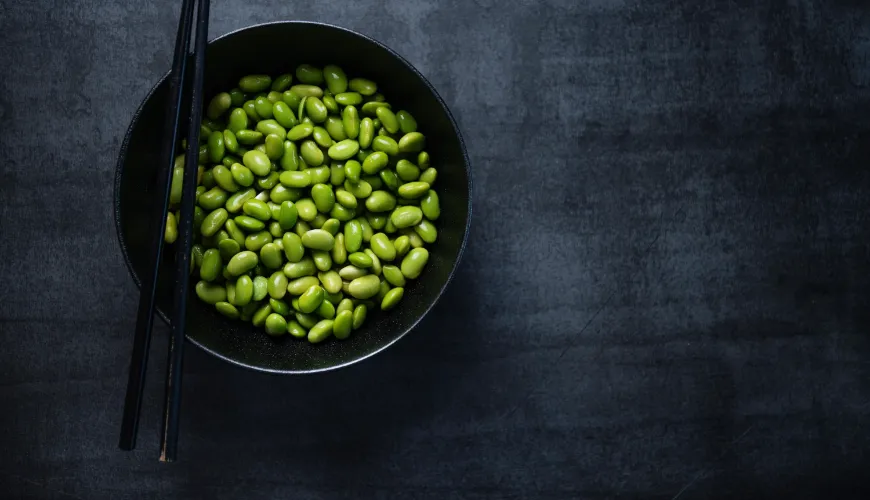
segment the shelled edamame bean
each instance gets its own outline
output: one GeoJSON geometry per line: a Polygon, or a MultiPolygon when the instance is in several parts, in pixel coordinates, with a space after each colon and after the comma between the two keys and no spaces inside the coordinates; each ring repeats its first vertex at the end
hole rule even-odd
{"type": "MultiPolygon", "coordinates": [[[[377,83],[359,76],[351,78],[339,67],[302,64],[292,72],[274,76],[259,74],[242,76],[237,87],[218,94],[207,104],[198,151],[199,164],[193,273],[199,276],[194,290],[199,298],[230,319],[249,321],[272,336],[288,335],[318,344],[332,336],[344,340],[361,327],[372,308],[388,311],[400,306],[407,285],[422,274],[430,257],[426,246],[437,242],[440,201],[434,186],[437,177],[416,118],[407,110],[395,108],[379,90],[377,83]]],[[[165,239],[171,244],[176,238],[176,217],[170,210],[165,239]]],[[[174,177],[182,178],[185,157],[181,154],[175,161],[174,177]]],[[[173,208],[180,203],[180,182],[177,196],[170,197],[173,208]]]]}

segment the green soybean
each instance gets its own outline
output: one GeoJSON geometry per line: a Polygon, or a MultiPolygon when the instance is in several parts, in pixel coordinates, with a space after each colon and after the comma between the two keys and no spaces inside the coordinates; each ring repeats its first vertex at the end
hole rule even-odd
{"type": "Polygon", "coordinates": [[[348,160],[344,166],[346,180],[354,184],[359,183],[362,169],[361,165],[358,161],[354,160],[348,160]]]}
{"type": "Polygon", "coordinates": [[[366,199],[365,204],[366,208],[371,212],[386,212],[394,209],[396,205],[396,198],[391,193],[381,190],[371,192],[371,195],[366,199]]]}
{"type": "Polygon", "coordinates": [[[319,286],[319,280],[313,276],[306,276],[291,280],[288,284],[286,291],[292,295],[302,295],[305,291],[314,286],[319,286]]]}
{"type": "Polygon", "coordinates": [[[286,136],[288,140],[294,141],[298,141],[305,138],[309,136],[313,133],[314,129],[314,125],[307,123],[301,123],[294,126],[287,132],[286,136]]]}
{"type": "Polygon", "coordinates": [[[342,119],[341,119],[336,116],[328,116],[325,123],[324,127],[331,139],[335,141],[340,141],[345,140],[348,138],[345,132],[342,119]]]}
{"type": "Polygon", "coordinates": [[[321,229],[313,229],[305,233],[305,234],[302,238],[302,244],[307,248],[326,251],[331,250],[334,244],[334,236],[328,232],[321,229]]]}
{"type": "Polygon", "coordinates": [[[316,268],[320,271],[328,271],[332,266],[331,256],[329,251],[321,250],[312,250],[312,258],[314,262],[316,268]]]}
{"type": "Polygon", "coordinates": [[[334,321],[330,319],[323,319],[312,326],[308,333],[308,341],[312,343],[318,343],[324,341],[332,334],[334,321]]]}
{"type": "Polygon", "coordinates": [[[335,243],[332,250],[330,255],[334,264],[338,265],[342,265],[346,262],[347,256],[347,251],[345,247],[345,235],[340,232],[335,235],[335,243]]]}
{"type": "Polygon", "coordinates": [[[375,113],[377,117],[381,122],[382,125],[390,134],[399,132],[399,124],[396,116],[388,106],[381,106],[376,108],[375,113]]]}
{"type": "Polygon", "coordinates": [[[426,249],[421,247],[412,249],[403,259],[400,268],[403,275],[409,279],[416,279],[421,273],[429,258],[429,253],[426,249]]]}
{"type": "Polygon", "coordinates": [[[361,94],[357,92],[344,92],[335,94],[335,98],[337,103],[344,106],[355,106],[361,104],[363,100],[363,98],[361,94]]]}
{"type": "Polygon", "coordinates": [[[242,251],[231,258],[227,265],[227,270],[231,276],[237,276],[254,268],[259,263],[257,254],[252,251],[242,251]]]}
{"type": "Polygon", "coordinates": [[[341,121],[342,127],[346,136],[352,139],[356,139],[359,135],[360,129],[359,111],[353,106],[347,106],[341,113],[341,121]]]}
{"type": "Polygon", "coordinates": [[[322,100],[316,96],[312,96],[307,99],[305,106],[305,111],[314,123],[323,123],[328,115],[328,111],[322,100]]]}
{"type": "Polygon", "coordinates": [[[323,68],[322,75],[329,90],[334,96],[346,92],[348,85],[348,80],[346,75],[341,68],[335,65],[328,65],[323,68]]]}
{"type": "Polygon", "coordinates": [[[321,69],[309,64],[302,64],[297,67],[295,72],[297,80],[305,84],[312,85],[321,85],[324,81],[324,76],[321,69]]]}
{"type": "Polygon", "coordinates": [[[246,129],[235,132],[237,141],[241,144],[252,146],[257,144],[262,141],[264,136],[261,132],[257,131],[249,130],[246,129]]]}
{"type": "Polygon", "coordinates": [[[400,287],[396,287],[389,290],[384,296],[381,302],[381,309],[385,311],[391,310],[400,302],[403,297],[404,293],[404,288],[400,287]]]}
{"type": "Polygon", "coordinates": [[[262,119],[269,119],[273,117],[273,103],[265,97],[259,97],[254,100],[254,108],[258,116],[262,119]]]}
{"type": "Polygon", "coordinates": [[[265,243],[260,249],[260,260],[267,268],[274,269],[280,268],[283,262],[281,249],[275,243],[265,243]]]}
{"type": "Polygon", "coordinates": [[[312,138],[317,145],[321,147],[326,148],[330,147],[334,142],[332,138],[328,132],[324,127],[319,126],[315,126],[312,134],[312,138]]]}
{"type": "Polygon", "coordinates": [[[290,188],[307,188],[311,183],[311,179],[310,172],[306,170],[301,171],[288,171],[282,172],[279,176],[279,182],[283,185],[290,188]]]}
{"type": "Polygon", "coordinates": [[[310,257],[305,257],[296,262],[288,262],[284,267],[282,271],[289,279],[295,279],[307,276],[313,276],[316,272],[316,268],[313,259],[310,257]]]}
{"type": "Polygon", "coordinates": [[[216,186],[205,192],[200,195],[197,201],[202,208],[206,210],[214,210],[223,206],[227,199],[227,192],[220,187],[216,186]]]}
{"type": "Polygon", "coordinates": [[[375,130],[373,122],[371,118],[366,117],[360,121],[358,139],[359,144],[362,149],[367,149],[371,145],[374,138],[374,134],[375,130]]]}
{"type": "Polygon", "coordinates": [[[212,305],[217,303],[226,301],[226,289],[223,285],[209,283],[205,281],[199,281],[195,286],[195,292],[202,301],[212,305]]]}
{"type": "Polygon", "coordinates": [[[342,340],[348,338],[351,332],[353,324],[353,312],[349,310],[345,310],[338,313],[335,318],[333,325],[333,333],[336,338],[342,340]]]}
{"type": "Polygon", "coordinates": [[[403,235],[397,238],[392,242],[396,250],[397,257],[403,257],[410,250],[411,246],[409,236],[403,235]]]}
{"type": "Polygon", "coordinates": [[[243,92],[253,94],[267,90],[270,86],[272,82],[271,78],[267,75],[259,74],[255,74],[251,75],[248,75],[240,79],[238,86],[243,92]]]}
{"type": "Polygon", "coordinates": [[[284,317],[274,312],[268,315],[264,321],[265,330],[267,334],[274,336],[279,336],[284,335],[287,331],[287,323],[284,317]]]}
{"type": "Polygon", "coordinates": [[[266,290],[270,298],[281,299],[285,296],[289,282],[288,277],[281,271],[276,271],[270,275],[266,282],[266,290]]]}
{"type": "Polygon", "coordinates": [[[349,293],[354,297],[358,299],[367,299],[373,297],[378,293],[380,285],[380,281],[378,277],[374,275],[367,275],[354,279],[349,286],[349,293]]]}
{"type": "Polygon", "coordinates": [[[419,224],[423,217],[421,209],[415,206],[403,206],[394,210],[389,220],[394,224],[396,228],[400,229],[413,226],[419,224]]]}
{"type": "Polygon", "coordinates": [[[437,170],[432,167],[425,169],[420,175],[418,181],[425,182],[431,186],[434,185],[435,181],[437,177],[437,170]]]}
{"type": "Polygon", "coordinates": [[[353,312],[353,322],[352,326],[354,330],[359,329],[365,321],[367,314],[367,308],[364,304],[360,304],[356,306],[353,312]]]}
{"type": "Polygon", "coordinates": [[[396,257],[396,250],[389,238],[385,233],[376,233],[370,241],[370,248],[379,258],[388,261],[393,261],[396,257]]]}
{"type": "Polygon", "coordinates": [[[296,338],[303,338],[307,336],[307,330],[295,320],[291,320],[287,322],[287,333],[296,338]]]}
{"type": "Polygon", "coordinates": [[[277,135],[281,137],[285,137],[288,131],[282,126],[274,119],[267,119],[261,121],[257,123],[257,130],[264,135],[273,134],[277,135]]]}
{"type": "Polygon", "coordinates": [[[339,161],[347,160],[355,156],[359,150],[359,143],[352,139],[345,139],[329,147],[328,154],[330,158],[339,161]]]}
{"type": "Polygon", "coordinates": [[[211,248],[205,251],[203,255],[202,262],[199,272],[201,279],[207,281],[214,281],[219,276],[223,266],[222,258],[219,250],[211,248]]]}
{"type": "Polygon", "coordinates": [[[203,236],[212,236],[222,227],[228,218],[227,210],[223,208],[219,208],[207,214],[201,226],[200,231],[203,236]]]}
{"type": "Polygon", "coordinates": [[[352,78],[348,83],[348,88],[352,91],[356,92],[364,96],[369,96],[374,95],[377,91],[377,84],[370,80],[362,78],[352,78]]]}
{"type": "Polygon", "coordinates": [[[405,134],[417,131],[417,123],[413,116],[409,112],[405,110],[401,110],[396,113],[396,117],[398,121],[401,131],[405,134]]]}
{"type": "Polygon", "coordinates": [[[251,300],[253,296],[253,281],[248,275],[240,275],[235,284],[235,306],[243,306],[248,304],[251,300]]]}
{"type": "Polygon", "coordinates": [[[383,152],[391,156],[395,156],[398,155],[399,151],[398,145],[395,140],[388,136],[378,136],[373,139],[372,144],[372,149],[375,151],[383,152]]]}
{"type": "Polygon", "coordinates": [[[378,173],[382,169],[386,167],[389,161],[388,155],[382,152],[373,152],[362,162],[362,169],[366,174],[373,175],[378,173]]]}
{"type": "Polygon", "coordinates": [[[304,141],[300,147],[300,154],[302,158],[308,165],[313,167],[320,166],[323,162],[325,158],[323,153],[315,142],[311,140],[304,141]]]}

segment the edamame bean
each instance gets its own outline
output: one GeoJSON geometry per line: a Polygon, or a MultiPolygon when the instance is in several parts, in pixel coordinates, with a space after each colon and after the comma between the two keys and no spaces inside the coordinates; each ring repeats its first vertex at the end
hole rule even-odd
{"type": "Polygon", "coordinates": [[[422,248],[415,248],[408,253],[403,259],[400,268],[403,275],[409,279],[416,279],[421,273],[429,258],[429,253],[426,249],[421,247],[422,248]]]}
{"type": "MultiPolygon", "coordinates": [[[[252,302],[258,302],[262,300],[267,296],[268,292],[268,279],[263,276],[256,276],[253,280],[253,289],[252,302]]],[[[286,293],[286,283],[283,288],[286,293]]]]}
{"type": "Polygon", "coordinates": [[[386,191],[381,190],[372,192],[370,196],[366,199],[365,204],[366,208],[371,212],[387,212],[394,209],[396,205],[396,198],[390,193],[386,191]]]}
{"type": "Polygon", "coordinates": [[[366,275],[355,279],[350,283],[348,291],[352,296],[358,299],[367,299],[373,297],[378,293],[380,285],[380,281],[378,277],[374,275],[366,275]]]}
{"type": "Polygon", "coordinates": [[[317,269],[321,271],[328,271],[332,267],[332,263],[331,258],[329,251],[321,250],[312,250],[312,258],[314,262],[317,269]]]}
{"type": "Polygon", "coordinates": [[[400,153],[407,153],[420,152],[425,146],[425,138],[420,132],[411,132],[402,136],[398,142],[398,148],[400,153]]]}
{"type": "Polygon", "coordinates": [[[309,116],[314,123],[323,123],[328,115],[328,111],[322,100],[316,96],[312,96],[307,99],[305,106],[306,115],[309,116]]]}
{"type": "Polygon", "coordinates": [[[272,336],[279,336],[284,335],[287,331],[287,323],[284,317],[279,314],[273,312],[268,315],[264,321],[265,329],[266,333],[272,336]]]}
{"type": "Polygon", "coordinates": [[[222,227],[228,218],[227,210],[223,208],[219,208],[207,214],[201,226],[200,231],[203,236],[212,236],[222,227]]]}
{"type": "Polygon", "coordinates": [[[346,310],[339,312],[335,318],[333,325],[333,333],[337,339],[342,340],[348,338],[351,332],[353,324],[353,312],[349,310],[346,310]]]}
{"type": "Polygon", "coordinates": [[[428,183],[430,186],[434,185],[435,181],[437,177],[437,170],[432,167],[426,169],[420,174],[419,181],[428,183]]]}
{"type": "Polygon", "coordinates": [[[229,93],[223,92],[213,97],[208,106],[206,114],[211,120],[216,120],[232,106],[232,99],[229,93]]]}
{"type": "Polygon", "coordinates": [[[352,78],[348,83],[348,87],[351,91],[356,92],[364,96],[368,96],[373,95],[377,92],[377,87],[376,83],[370,80],[362,78],[352,78]]]}
{"type": "Polygon", "coordinates": [[[266,290],[269,296],[274,299],[281,299],[285,296],[289,282],[288,278],[283,271],[276,271],[270,276],[266,282],[266,290]]]}
{"type": "Polygon", "coordinates": [[[209,283],[205,281],[199,281],[195,286],[195,291],[197,295],[202,301],[212,305],[217,303],[226,301],[226,291],[223,285],[209,283]]]}
{"type": "Polygon", "coordinates": [[[403,206],[394,210],[389,220],[394,224],[396,228],[400,229],[413,226],[419,224],[423,217],[421,209],[415,206],[403,206]]]}
{"type": "Polygon", "coordinates": [[[261,121],[257,123],[257,131],[265,136],[271,134],[277,135],[281,137],[285,137],[287,133],[287,130],[279,124],[276,120],[272,119],[267,119],[261,121]]]}
{"type": "Polygon", "coordinates": [[[358,183],[353,183],[347,179],[342,187],[349,192],[354,196],[359,199],[366,198],[372,193],[372,185],[365,181],[361,179],[358,183]]]}
{"type": "Polygon", "coordinates": [[[331,257],[334,264],[339,265],[343,265],[346,261],[347,257],[347,253],[344,242],[345,241],[345,237],[343,233],[339,232],[339,233],[335,235],[335,243],[331,252],[331,257]]]}
{"type": "Polygon", "coordinates": [[[278,122],[278,124],[287,129],[291,129],[297,125],[298,123],[293,111],[288,104],[283,101],[279,101],[273,104],[272,109],[273,118],[278,122]]]}
{"type": "Polygon", "coordinates": [[[212,163],[219,163],[223,159],[225,152],[224,136],[222,132],[214,131],[208,137],[208,142],[209,158],[212,163]]]}
{"type": "Polygon", "coordinates": [[[423,241],[430,244],[434,243],[437,239],[437,229],[432,223],[427,220],[422,220],[418,225],[414,226],[414,230],[420,237],[423,241]]]}
{"type": "Polygon", "coordinates": [[[204,252],[202,262],[199,273],[202,280],[210,282],[215,280],[219,276],[223,266],[221,255],[218,249],[211,248],[204,252]]]}
{"type": "Polygon", "coordinates": [[[242,306],[246,305],[251,301],[253,294],[253,281],[248,275],[240,275],[235,284],[235,306],[242,306]]]}
{"type": "Polygon", "coordinates": [[[281,249],[275,243],[265,243],[260,249],[260,260],[267,268],[276,269],[281,267],[282,263],[281,249]]]}
{"type": "Polygon", "coordinates": [[[404,293],[404,288],[400,287],[395,288],[391,289],[386,293],[381,302],[381,310],[387,311],[394,308],[400,302],[403,297],[404,293]]]}
{"type": "Polygon", "coordinates": [[[409,112],[405,110],[401,110],[396,113],[396,117],[398,121],[401,130],[403,134],[417,131],[417,122],[409,112]]]}
{"type": "Polygon", "coordinates": [[[375,135],[375,129],[374,124],[371,118],[365,117],[360,122],[358,140],[360,148],[367,149],[371,145],[375,135]]]}
{"type": "Polygon", "coordinates": [[[308,341],[312,343],[318,343],[324,341],[332,334],[334,321],[329,319],[323,319],[312,326],[308,333],[308,341]]]}
{"type": "Polygon", "coordinates": [[[282,271],[289,279],[295,279],[307,276],[313,276],[316,272],[316,268],[313,259],[310,257],[305,257],[296,262],[289,262],[284,267],[282,271]]]}
{"type": "MultiPolygon", "coordinates": [[[[340,161],[348,160],[356,155],[359,150],[359,144],[357,141],[350,139],[345,139],[329,147],[328,152],[329,157],[335,160],[340,161]]],[[[364,164],[362,168],[365,168],[364,164]]]]}
{"type": "Polygon", "coordinates": [[[248,188],[248,189],[240,191],[229,196],[225,205],[226,210],[231,213],[236,213],[241,211],[244,202],[255,197],[257,193],[253,188],[248,188]]]}
{"type": "Polygon", "coordinates": [[[308,165],[313,167],[320,166],[324,160],[324,154],[315,142],[311,140],[305,140],[300,147],[300,154],[302,158],[308,165]]]}
{"type": "Polygon", "coordinates": [[[354,160],[348,160],[344,166],[346,180],[353,184],[359,183],[362,169],[361,165],[358,161],[354,160]]]}
{"type": "MultiPolygon", "coordinates": [[[[243,205],[243,212],[247,215],[263,221],[268,221],[271,217],[271,211],[266,203],[256,199],[247,200],[243,205]]],[[[259,229],[258,227],[253,229],[259,229]]]]}
{"type": "Polygon", "coordinates": [[[261,231],[247,236],[245,242],[245,249],[256,252],[260,250],[265,244],[272,242],[272,238],[271,234],[267,231],[261,231]]]}
{"type": "Polygon", "coordinates": [[[287,292],[293,295],[302,295],[305,291],[314,286],[319,286],[319,280],[313,276],[305,276],[293,280],[288,283],[287,292]]]}
{"type": "Polygon", "coordinates": [[[378,173],[382,169],[386,167],[389,161],[389,157],[384,152],[373,152],[362,162],[362,169],[366,174],[373,175],[378,173]]]}
{"type": "Polygon", "coordinates": [[[313,85],[321,85],[324,81],[324,76],[321,69],[309,64],[302,64],[297,67],[295,72],[297,80],[304,84],[313,85]]]}
{"type": "Polygon", "coordinates": [[[337,103],[344,106],[355,106],[361,104],[363,99],[361,94],[354,92],[343,92],[335,94],[335,98],[337,103]]]}
{"type": "Polygon", "coordinates": [[[410,250],[411,246],[409,236],[403,235],[395,239],[393,243],[396,250],[397,257],[403,257],[410,250]]]}
{"type": "Polygon", "coordinates": [[[265,143],[265,152],[268,158],[273,161],[280,159],[284,151],[284,142],[283,135],[280,136],[276,134],[270,134],[266,136],[265,143]]]}
{"type": "Polygon", "coordinates": [[[405,182],[411,182],[417,180],[420,174],[420,169],[415,165],[409,161],[401,158],[396,165],[396,173],[401,180],[405,182]]]}
{"type": "Polygon", "coordinates": [[[271,78],[267,75],[257,74],[248,75],[240,79],[238,87],[245,93],[253,94],[267,90],[270,86],[272,82],[271,78]]]}
{"type": "Polygon", "coordinates": [[[318,308],[323,301],[324,297],[324,291],[320,286],[314,285],[307,289],[299,298],[299,303],[300,311],[304,313],[312,313],[318,308]]]}
{"type": "Polygon", "coordinates": [[[258,259],[257,254],[252,251],[248,251],[246,250],[234,255],[227,264],[227,270],[231,276],[237,276],[253,269],[258,263],[258,259]]]}
{"type": "Polygon", "coordinates": [[[268,175],[271,169],[271,163],[269,158],[266,154],[256,150],[252,150],[243,155],[243,164],[257,176],[264,176],[268,175]]]}
{"type": "Polygon", "coordinates": [[[279,182],[283,185],[290,188],[304,188],[309,186],[311,183],[310,171],[306,170],[300,171],[288,171],[282,172],[279,176],[279,182]]]}
{"type": "Polygon", "coordinates": [[[337,272],[330,270],[330,271],[318,273],[318,277],[324,289],[329,293],[337,293],[341,291],[342,282],[341,278],[337,272]]]}
{"type": "Polygon", "coordinates": [[[323,68],[322,75],[330,92],[334,95],[336,95],[346,92],[348,85],[348,80],[346,75],[342,69],[335,65],[328,65],[323,68]]]}
{"type": "Polygon", "coordinates": [[[356,267],[352,265],[348,265],[339,270],[339,276],[344,280],[352,280],[364,276],[368,274],[367,270],[356,267]]]}
{"type": "Polygon", "coordinates": [[[428,193],[430,187],[428,183],[419,181],[415,181],[413,182],[409,182],[403,185],[398,188],[398,194],[403,197],[409,199],[414,199],[419,198],[428,193]]]}
{"type": "Polygon", "coordinates": [[[396,258],[396,250],[389,238],[385,233],[378,233],[372,236],[370,243],[370,248],[379,258],[390,262],[396,258]]]}
{"type": "Polygon", "coordinates": [[[279,92],[283,92],[291,85],[293,76],[290,74],[283,74],[275,78],[271,85],[271,90],[279,92]]]}
{"type": "Polygon", "coordinates": [[[217,302],[215,305],[216,310],[223,315],[231,319],[237,319],[241,316],[237,308],[231,304],[227,302],[217,302]]]}
{"type": "Polygon", "coordinates": [[[365,321],[367,314],[367,308],[364,304],[360,304],[356,306],[353,312],[353,322],[352,326],[354,330],[359,329],[365,321]]]}
{"type": "Polygon", "coordinates": [[[395,140],[388,136],[378,136],[373,139],[372,144],[372,150],[385,153],[391,156],[395,156],[399,154],[399,149],[397,144],[395,140]]]}
{"type": "Polygon", "coordinates": [[[406,280],[399,267],[391,265],[386,265],[382,267],[382,272],[385,279],[388,283],[396,287],[404,287],[406,283],[406,280]]]}
{"type": "MultiPolygon", "coordinates": [[[[273,103],[265,97],[259,97],[254,100],[254,108],[258,116],[262,119],[271,119],[273,116],[273,103]]],[[[260,130],[262,133],[266,134],[267,132],[260,130]]]]}
{"type": "Polygon", "coordinates": [[[284,248],[285,256],[290,263],[297,263],[301,261],[304,255],[304,247],[302,244],[301,239],[297,234],[289,232],[285,232],[281,240],[284,248]]]}
{"type": "Polygon", "coordinates": [[[379,276],[382,270],[382,266],[380,260],[374,252],[369,248],[367,248],[362,251],[372,260],[372,265],[369,270],[373,274],[379,276]]]}
{"type": "Polygon", "coordinates": [[[325,123],[324,127],[332,140],[337,141],[345,140],[348,138],[345,132],[343,122],[339,117],[333,116],[328,116],[325,123]]]}
{"type": "Polygon", "coordinates": [[[215,165],[212,170],[212,171],[216,184],[228,192],[235,192],[239,190],[239,186],[235,182],[229,169],[222,165],[215,165]]]}
{"type": "Polygon", "coordinates": [[[227,199],[227,192],[220,187],[216,186],[200,195],[198,199],[198,203],[203,209],[211,211],[223,206],[227,199]]]}
{"type": "Polygon", "coordinates": [[[375,109],[375,113],[377,117],[381,122],[382,126],[391,134],[399,132],[399,124],[396,116],[388,106],[380,106],[375,109]]]}

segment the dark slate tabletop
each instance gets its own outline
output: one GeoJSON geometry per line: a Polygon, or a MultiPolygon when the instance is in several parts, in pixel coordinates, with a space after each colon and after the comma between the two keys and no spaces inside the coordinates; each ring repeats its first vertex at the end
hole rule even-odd
{"type": "Polygon", "coordinates": [[[262,375],[229,366],[191,347],[186,353],[180,461],[171,465],[157,463],[157,442],[167,328],[157,327],[138,450],[124,454],[116,446],[138,294],[119,253],[111,211],[113,170],[124,131],[141,99],[170,64],[179,1],[84,0],[1,2],[0,156],[0,497],[41,499],[612,498],[867,498],[870,461],[870,328],[867,202],[870,117],[870,6],[858,0],[692,1],[633,0],[300,2],[257,0],[212,2],[212,37],[254,23],[291,18],[333,22],[366,33],[394,47],[429,77],[462,124],[475,172],[474,218],[468,251],[450,291],[418,330],[378,357],[335,373],[294,378],[262,375]]]}

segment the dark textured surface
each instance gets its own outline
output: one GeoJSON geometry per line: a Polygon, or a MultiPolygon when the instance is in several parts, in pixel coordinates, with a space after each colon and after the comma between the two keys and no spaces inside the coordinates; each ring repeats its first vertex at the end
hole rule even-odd
{"type": "Polygon", "coordinates": [[[0,343],[0,491],[8,498],[664,498],[866,498],[870,447],[870,327],[866,204],[870,89],[870,7],[859,1],[557,1],[351,2],[213,1],[212,34],[278,18],[324,19],[370,34],[396,49],[427,75],[459,118],[475,168],[475,216],[468,253],[451,289],[421,329],[375,359],[332,374],[293,378],[270,377],[234,368],[193,349],[187,351],[180,462],[166,466],[156,461],[166,328],[158,327],[138,451],[122,454],[116,444],[137,293],[118,252],[111,214],[112,171],[122,135],[139,101],[170,63],[178,2],[1,2],[0,150],[0,343]]]}

